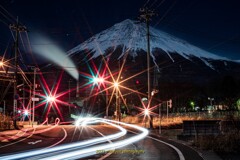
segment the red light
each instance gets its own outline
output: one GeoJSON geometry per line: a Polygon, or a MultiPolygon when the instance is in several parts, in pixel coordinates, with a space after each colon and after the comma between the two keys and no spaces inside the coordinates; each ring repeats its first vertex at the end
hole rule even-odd
{"type": "Polygon", "coordinates": [[[139,80],[136,80],[136,84],[140,84],[139,80]]]}

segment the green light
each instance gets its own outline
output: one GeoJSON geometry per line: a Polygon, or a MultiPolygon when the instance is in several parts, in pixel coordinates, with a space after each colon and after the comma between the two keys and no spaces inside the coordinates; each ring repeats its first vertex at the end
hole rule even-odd
{"type": "Polygon", "coordinates": [[[238,99],[237,102],[237,106],[240,107],[240,99],[238,99]]]}
{"type": "Polygon", "coordinates": [[[192,107],[196,104],[192,101],[191,100],[190,104],[192,107]]]}
{"type": "Polygon", "coordinates": [[[237,105],[238,110],[240,111],[240,99],[238,99],[236,103],[237,105]]]}

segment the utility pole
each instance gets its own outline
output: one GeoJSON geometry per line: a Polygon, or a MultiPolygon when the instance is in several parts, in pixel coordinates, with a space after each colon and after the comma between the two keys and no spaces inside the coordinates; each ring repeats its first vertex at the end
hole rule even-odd
{"type": "Polygon", "coordinates": [[[5,122],[6,112],[6,104],[4,99],[3,101],[4,105],[4,109],[3,113],[4,119],[3,121],[5,122]]]}
{"type": "MultiPolygon", "coordinates": [[[[156,15],[157,14],[153,11],[147,8],[141,8],[140,11],[140,19],[145,21],[146,22],[147,32],[147,66],[148,88],[148,103],[151,97],[151,88],[150,73],[150,36],[149,25],[151,18],[152,17],[156,15]]],[[[149,104],[148,105],[149,107],[149,104]]]]}
{"type": "Polygon", "coordinates": [[[14,81],[14,94],[13,109],[13,113],[14,127],[17,128],[16,123],[16,118],[17,102],[18,97],[17,92],[17,82],[18,78],[17,80],[18,64],[18,56],[19,58],[18,50],[19,36],[19,32],[21,32],[26,31],[26,27],[21,25],[19,25],[18,19],[17,17],[17,22],[16,24],[12,24],[8,27],[13,31],[15,31],[15,42],[14,46],[15,56],[15,64],[14,81]]]}
{"type": "MultiPolygon", "coordinates": [[[[119,95],[120,97],[119,93],[119,89],[118,82],[116,82],[115,91],[116,89],[116,113],[117,119],[120,123],[121,119],[121,115],[120,106],[120,102],[119,95]]],[[[119,70],[121,68],[120,65],[120,61],[119,59],[118,64],[119,70]]]]}
{"type": "Polygon", "coordinates": [[[161,111],[161,104],[159,104],[159,133],[160,135],[162,131],[161,128],[161,120],[162,116],[161,111]]]}
{"type": "Polygon", "coordinates": [[[69,96],[68,99],[69,102],[68,106],[69,112],[69,116],[71,113],[70,105],[71,101],[71,89],[70,91],[71,87],[70,89],[71,81],[73,80],[69,79],[68,84],[68,93],[69,91],[68,96],[69,96]]]}
{"type": "Polygon", "coordinates": [[[34,67],[34,76],[33,89],[33,95],[34,101],[33,99],[32,113],[32,125],[34,125],[35,115],[35,93],[36,89],[35,91],[36,85],[36,69],[38,68],[34,67]]]}
{"type": "Polygon", "coordinates": [[[79,80],[77,80],[76,85],[77,85],[76,92],[76,97],[78,100],[79,94],[79,80]]]}
{"type": "MultiPolygon", "coordinates": [[[[147,108],[150,108],[151,91],[151,87],[150,72],[150,36],[149,25],[151,18],[152,17],[156,15],[157,14],[153,11],[147,8],[141,8],[140,11],[140,20],[144,20],[146,22],[147,32],[147,69],[148,85],[148,103],[147,108]]],[[[154,127],[153,126],[152,120],[152,116],[151,115],[149,116],[150,120],[150,128],[154,127]]]]}
{"type": "Polygon", "coordinates": [[[120,88],[116,88],[116,112],[117,120],[120,121],[121,121],[121,114],[120,109],[119,96],[119,90],[118,89],[120,88]]]}
{"type": "Polygon", "coordinates": [[[32,68],[34,69],[34,75],[33,90],[33,94],[32,92],[33,97],[32,102],[33,100],[32,113],[32,127],[34,125],[35,117],[35,105],[36,97],[35,99],[36,91],[36,77],[37,71],[40,69],[36,67],[32,68]]]}

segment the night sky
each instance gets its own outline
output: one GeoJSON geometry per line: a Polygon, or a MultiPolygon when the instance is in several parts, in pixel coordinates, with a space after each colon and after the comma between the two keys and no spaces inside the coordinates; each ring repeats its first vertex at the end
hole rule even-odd
{"type": "Polygon", "coordinates": [[[67,51],[74,47],[93,35],[113,25],[126,19],[137,19],[139,13],[139,9],[145,5],[157,12],[158,16],[153,18],[151,25],[175,36],[183,39],[201,48],[213,53],[233,59],[240,59],[240,2],[236,0],[153,0],[69,0],[1,0],[0,17],[0,27],[1,31],[0,42],[0,52],[3,53],[12,37],[11,33],[8,27],[12,22],[3,15],[6,14],[5,9],[14,17],[19,17],[19,21],[26,26],[30,34],[35,32],[45,34],[57,44],[61,46],[63,50],[67,51]]]}

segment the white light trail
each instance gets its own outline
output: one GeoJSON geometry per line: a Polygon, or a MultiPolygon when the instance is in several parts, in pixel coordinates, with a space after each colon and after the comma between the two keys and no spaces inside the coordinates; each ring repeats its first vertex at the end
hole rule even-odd
{"type": "MultiPolygon", "coordinates": [[[[82,147],[84,147],[100,143],[111,140],[119,138],[125,135],[127,131],[123,128],[122,127],[111,123],[99,118],[87,118],[89,119],[84,119],[89,123],[93,123],[102,122],[113,126],[119,129],[121,131],[117,133],[103,137],[97,138],[79,142],[72,143],[70,144],[66,144],[59,146],[58,146],[51,148],[39,150],[30,151],[22,153],[18,153],[13,155],[4,156],[0,157],[0,160],[5,160],[20,159],[30,157],[36,156],[45,154],[49,154],[53,152],[57,152],[61,151],[66,152],[66,150],[74,149],[82,147]]],[[[39,158],[40,157],[36,158],[39,159],[39,158]]]]}
{"type": "Polygon", "coordinates": [[[93,155],[98,154],[97,152],[100,150],[108,151],[116,148],[120,148],[122,147],[138,141],[142,139],[148,135],[148,130],[144,128],[138,126],[115,121],[111,120],[104,119],[102,120],[108,122],[112,123],[116,123],[129,127],[130,127],[143,132],[133,137],[128,138],[123,140],[114,142],[110,144],[104,144],[87,148],[85,149],[80,150],[70,151],[60,154],[45,158],[40,159],[43,160],[54,160],[58,159],[58,160],[62,159],[66,160],[69,159],[69,160],[81,158],[86,157],[93,155]]]}
{"type": "MultiPolygon", "coordinates": [[[[40,130],[36,131],[37,128],[44,125],[48,120],[47,118],[43,123],[38,126],[33,128],[33,129],[30,133],[26,133],[31,129],[23,129],[18,132],[16,132],[18,133],[14,135],[9,138],[5,139],[7,140],[9,139],[11,140],[15,140],[20,138],[22,137],[24,138],[17,141],[15,141],[11,143],[1,146],[0,148],[3,148],[8,146],[13,145],[20,142],[24,141],[25,139],[30,138],[33,134],[37,134],[50,130],[58,125],[59,121],[56,121],[56,124],[53,126],[49,128],[42,130],[40,130]],[[20,133],[22,133],[21,135],[17,135],[20,133]]],[[[57,120],[59,120],[58,118],[57,120]]]]}

